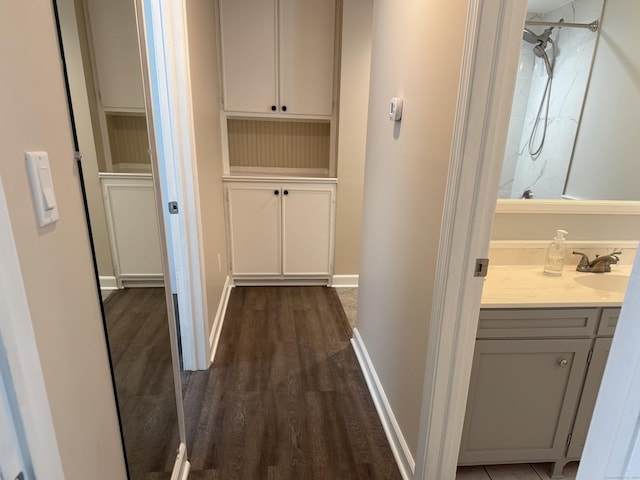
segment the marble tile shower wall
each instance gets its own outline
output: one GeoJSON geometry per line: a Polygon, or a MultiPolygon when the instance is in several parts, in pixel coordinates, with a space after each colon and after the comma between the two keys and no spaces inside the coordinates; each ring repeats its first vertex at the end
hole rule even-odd
{"type": "MultiPolygon", "coordinates": [[[[541,153],[535,160],[529,152],[528,144],[547,80],[547,74],[544,61],[533,54],[533,45],[523,42],[517,79],[499,195],[502,198],[520,198],[525,190],[530,189],[536,198],[560,198],[562,193],[577,130],[586,87],[588,80],[597,34],[587,29],[567,28],[555,28],[552,37],[557,47],[545,143],[541,153]]],[[[548,12],[529,14],[528,19],[559,21],[562,17],[566,22],[589,23],[599,18],[602,10],[602,0],[575,0],[548,12]]],[[[544,27],[532,27],[539,34],[544,27]]],[[[542,133],[542,123],[537,130],[542,133]]],[[[550,46],[546,53],[552,52],[550,46]]]]}

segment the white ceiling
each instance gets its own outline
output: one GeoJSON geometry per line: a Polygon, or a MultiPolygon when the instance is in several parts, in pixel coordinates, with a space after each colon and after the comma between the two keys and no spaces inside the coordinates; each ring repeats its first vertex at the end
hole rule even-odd
{"type": "Polygon", "coordinates": [[[547,12],[567,3],[569,3],[569,0],[529,0],[528,3],[527,12],[534,12],[536,13],[547,12]]]}

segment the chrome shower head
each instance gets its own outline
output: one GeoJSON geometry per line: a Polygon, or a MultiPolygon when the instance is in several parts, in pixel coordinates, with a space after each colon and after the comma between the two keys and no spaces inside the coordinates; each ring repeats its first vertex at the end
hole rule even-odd
{"type": "Polygon", "coordinates": [[[528,28],[523,28],[523,40],[534,45],[533,52],[536,56],[543,59],[549,77],[551,77],[553,73],[553,68],[555,61],[556,51],[555,44],[550,36],[554,27],[551,26],[538,35],[528,28]],[[546,52],[548,44],[551,44],[553,48],[552,56],[553,60],[550,60],[546,52]]]}
{"type": "Polygon", "coordinates": [[[528,28],[524,28],[523,31],[523,39],[529,43],[534,44],[538,44],[540,41],[540,39],[537,34],[536,34],[528,28]]]}

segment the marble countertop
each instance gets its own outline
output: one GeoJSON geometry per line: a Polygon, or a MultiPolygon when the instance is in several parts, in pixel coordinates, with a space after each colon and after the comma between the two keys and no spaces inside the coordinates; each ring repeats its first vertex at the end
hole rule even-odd
{"type": "Polygon", "coordinates": [[[612,272],[599,274],[595,273],[584,273],[575,271],[574,267],[566,265],[562,275],[557,277],[543,275],[542,265],[514,265],[504,266],[490,266],[486,277],[482,297],[481,308],[529,308],[552,307],[593,307],[620,306],[625,298],[623,293],[599,290],[581,285],[574,280],[576,276],[591,275],[600,275],[604,276],[613,274],[626,275],[631,274],[631,266],[623,265],[612,265],[612,272]]]}

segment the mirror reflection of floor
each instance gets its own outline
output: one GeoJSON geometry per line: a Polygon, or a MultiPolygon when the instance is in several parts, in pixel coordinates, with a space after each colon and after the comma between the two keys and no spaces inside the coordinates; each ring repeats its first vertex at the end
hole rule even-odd
{"type": "Polygon", "coordinates": [[[116,291],[105,302],[105,314],[125,444],[131,480],[159,480],[170,479],[179,443],[175,396],[164,288],[132,288],[116,291]]]}

